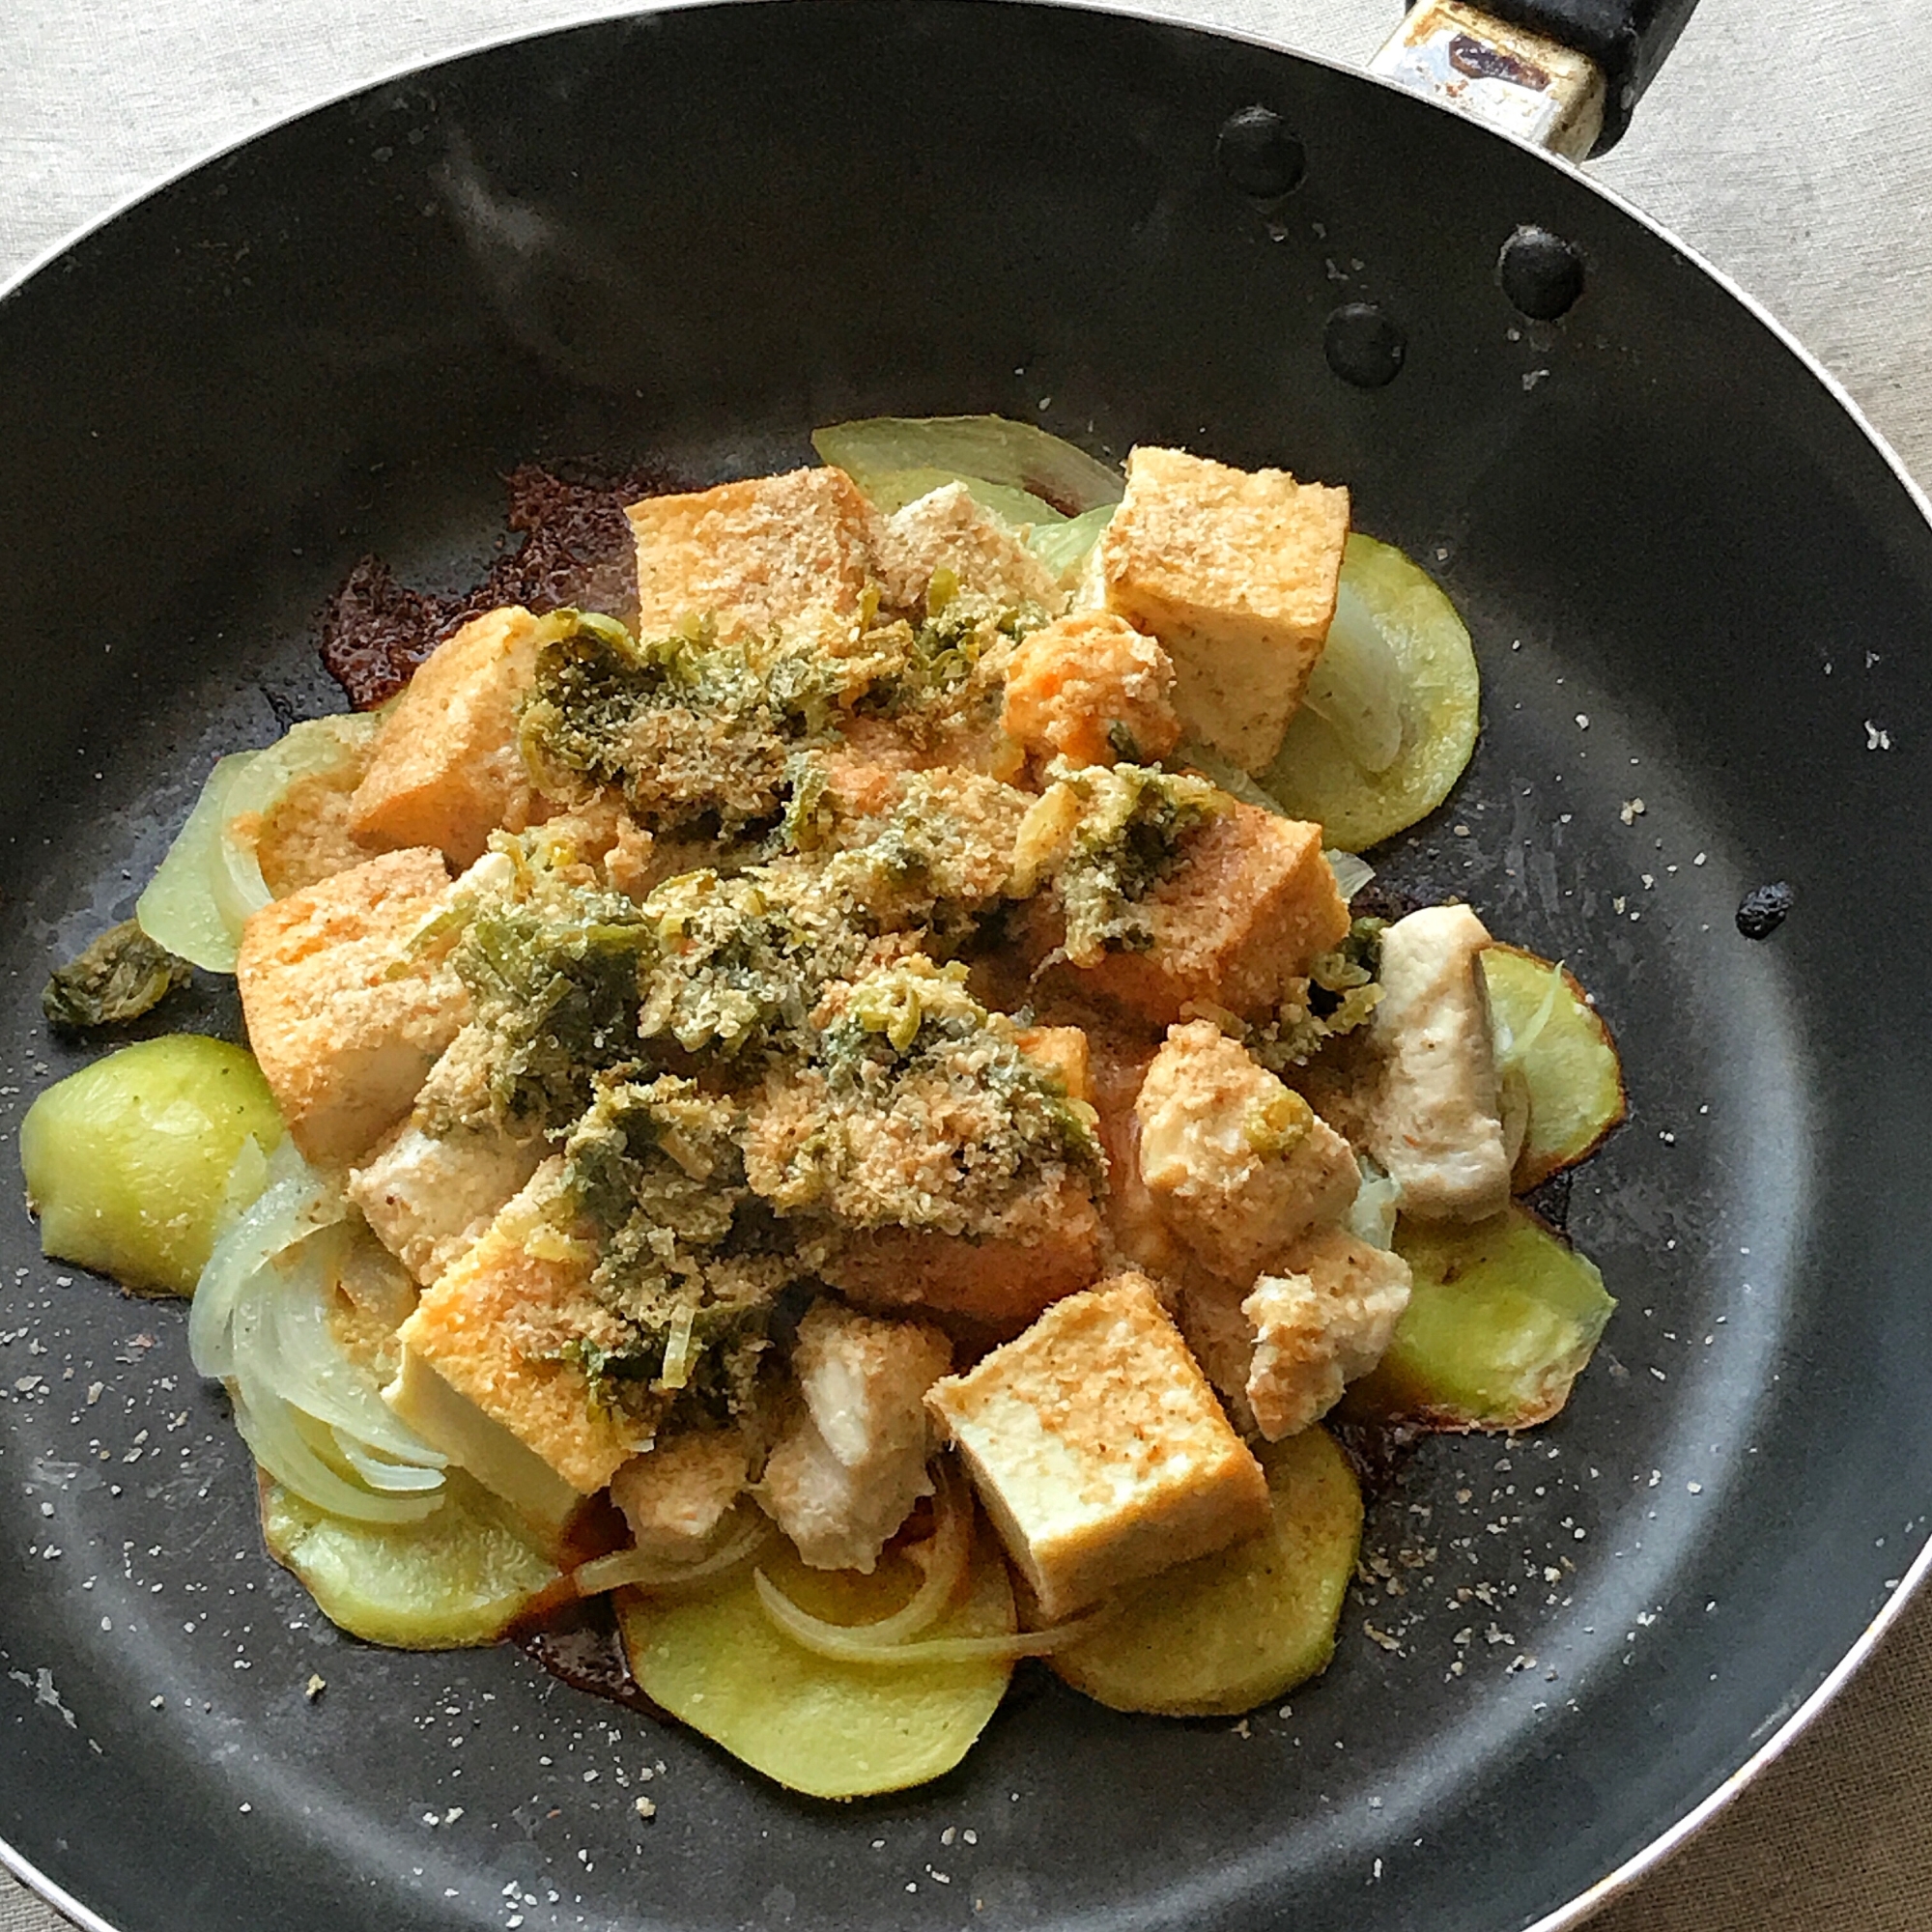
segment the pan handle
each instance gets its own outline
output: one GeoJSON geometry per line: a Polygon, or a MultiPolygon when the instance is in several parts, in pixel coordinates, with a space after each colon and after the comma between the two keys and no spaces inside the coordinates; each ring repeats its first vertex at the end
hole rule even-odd
{"type": "Polygon", "coordinates": [[[1486,0],[1480,9],[1462,0],[1417,0],[1402,25],[1371,62],[1370,69],[1576,160],[1606,152],[1625,132],[1633,109],[1682,31],[1697,0],[1486,0]]]}

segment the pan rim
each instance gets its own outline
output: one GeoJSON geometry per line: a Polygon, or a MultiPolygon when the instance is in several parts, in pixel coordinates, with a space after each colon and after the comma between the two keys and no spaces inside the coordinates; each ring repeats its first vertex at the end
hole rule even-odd
{"type": "MultiPolygon", "coordinates": [[[[783,0],[588,0],[574,15],[515,31],[462,41],[384,68],[211,144],[156,180],[128,192],[47,245],[0,283],[0,308],[13,301],[32,282],[125,215],[290,127],[374,93],[480,56],[601,26],[668,14],[783,4],[783,0]]],[[[1572,1932],[1660,1868],[1708,1827],[1816,1721],[1886,1639],[1932,1573],[1932,1539],[1928,1539],[1880,1608],[1825,1677],[1718,1786],[1637,1851],[1561,1906],[1526,1925],[1523,1932],[1572,1932]]],[[[1837,376],[1748,290],[1693,245],[1617,188],[1504,128],[1483,130],[1577,184],[1649,233],[1731,298],[1819,384],[1880,457],[1921,519],[1932,528],[1932,498],[1837,376]]],[[[1463,111],[1346,62],[1235,27],[1210,26],[1142,0],[998,0],[1013,12],[1058,11],[1131,20],[1291,58],[1463,121],[1463,111]]],[[[0,1835],[0,1866],[85,1932],[123,1932],[121,1927],[79,1900],[0,1835]]],[[[952,6],[984,5],[986,0],[946,0],[952,6]]]]}

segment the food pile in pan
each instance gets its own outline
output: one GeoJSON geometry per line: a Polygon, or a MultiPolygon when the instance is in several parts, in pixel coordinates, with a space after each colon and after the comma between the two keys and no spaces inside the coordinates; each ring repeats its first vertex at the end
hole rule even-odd
{"type": "Polygon", "coordinates": [[[1032,429],[971,417],[821,432],[822,466],[631,503],[637,576],[601,610],[506,605],[470,614],[381,710],[316,720],[218,766],[128,927],[57,975],[48,1011],[71,1027],[141,1012],[193,966],[235,975],[250,1049],[177,1034],[108,1055],[37,1101],[21,1149],[46,1248],[147,1291],[189,1292],[195,1364],[225,1383],[261,1474],[268,1544],[344,1628],[387,1644],[469,1644],[610,1591],[643,1692],[778,1780],[826,1797],[899,1788],[955,1764],[1028,1655],[1111,1706],[1178,1715],[1245,1711],[1324,1666],[1357,1551],[1361,1495],[1324,1414],[1454,1428],[1520,1428],[1558,1410],[1610,1312],[1600,1279],[1512,1198],[1588,1151],[1622,1114],[1617,1057],[1581,990],[1556,966],[1496,944],[1467,905],[1358,918],[1368,848],[1438,806],[1475,744],[1477,666],[1448,600],[1400,554],[1350,532],[1347,491],[1147,446],[1119,473],[1032,429]]]}

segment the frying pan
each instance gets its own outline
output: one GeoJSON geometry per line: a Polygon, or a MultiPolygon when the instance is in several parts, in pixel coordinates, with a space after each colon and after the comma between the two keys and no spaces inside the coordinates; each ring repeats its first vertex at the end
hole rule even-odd
{"type": "MultiPolygon", "coordinates": [[[[74,1062],[33,1006],[48,956],[124,911],[212,756],[332,701],[307,634],[327,590],[364,550],[433,584],[474,576],[499,520],[499,472],[528,455],[648,456],[724,475],[803,460],[811,424],[879,410],[1025,413],[1099,450],[1165,440],[1350,483],[1362,526],[1430,562],[1470,619],[1488,673],[1484,746],[1450,807],[1380,857],[1387,875],[1420,894],[1466,893],[1505,935],[1571,962],[1618,1027],[1634,1094],[1632,1124],[1571,1188],[1568,1224],[1624,1303],[1569,1412],[1535,1437],[1427,1443],[1375,1501],[1369,1539],[1408,1593],[1358,1595],[1328,1677],[1242,1727],[1118,1719],[1030,1674],[959,1773],[908,1797],[828,1811],[763,1787],[698,1740],[565,1691],[511,1652],[404,1658],[339,1639],[259,1550],[241,1445],[187,1368],[181,1321],[40,1262],[25,1225],[8,1228],[7,1531],[30,1556],[0,1612],[21,1746],[0,1781],[0,1829],[19,1858],[110,1923],[250,1927],[527,1924],[1550,1926],[1773,1739],[1913,1573],[1926,1533],[1928,1328],[1922,1264],[1897,1205],[1923,1196],[1927,1133],[1921,750],[1932,539],[1921,505],[1800,357],[1702,270],[1568,173],[1419,102],[1268,50],[1145,22],[1030,8],[822,3],[652,14],[480,55],[315,114],[169,187],[0,302],[0,501],[20,626],[4,798],[11,1109],[74,1062]],[[1586,264],[1584,296],[1561,322],[1530,324],[1496,285],[1498,249],[1525,222],[1564,237],[1586,264]],[[1256,102],[1281,113],[1309,156],[1293,197],[1258,208],[1215,165],[1222,123],[1256,102]],[[1338,380],[1322,342],[1342,298],[1374,301],[1404,336],[1401,372],[1377,389],[1338,380]],[[1738,895],[1773,875],[1797,884],[1798,913],[1764,946],[1737,936],[1738,895]]],[[[199,1023],[234,1024],[212,989],[199,1023]]]]}

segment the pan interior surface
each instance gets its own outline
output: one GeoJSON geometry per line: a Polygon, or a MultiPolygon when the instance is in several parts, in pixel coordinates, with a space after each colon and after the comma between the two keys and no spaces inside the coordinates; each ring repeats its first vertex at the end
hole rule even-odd
{"type": "MultiPolygon", "coordinates": [[[[1472,901],[1498,935],[1565,961],[1596,995],[1625,1052],[1631,1122],[1568,1190],[1568,1226],[1621,1305],[1568,1411],[1531,1436],[1426,1440],[1378,1494],[1335,1663],[1284,1706],[1236,1723],[1120,1718],[1031,1667],[961,1770],[902,1798],[826,1807],[771,1789],[690,1733],[569,1691],[513,1651],[405,1656],[342,1639],[261,1549],[245,1452],[187,1361],[184,1317],[42,1260],[23,1215],[0,1226],[7,1368],[1,1511],[17,1568],[0,1621],[14,1753],[0,1785],[0,1837],[123,1932],[560,1926],[1521,1927],[1561,1909],[1720,1786],[1816,1688],[1888,1602],[1925,1538],[1932,1456],[1932,1300],[1905,1205],[1924,1198],[1932,1077],[1922,1009],[1932,531],[1882,455],[1800,358],[1703,270],[1576,178],[1429,106],[1311,62],[1195,32],[1069,11],[920,0],[826,0],[647,14],[493,50],[324,109],[177,182],[0,300],[0,489],[13,576],[3,1123],[87,1054],[47,1032],[37,1000],[48,965],[127,911],[213,758],[340,702],[313,657],[315,615],[359,555],[435,588],[478,576],[501,523],[501,474],[526,458],[651,459],[708,481],[809,461],[811,427],[856,414],[1002,412],[1112,456],[1155,441],[1350,486],[1358,524],[1435,571],[1471,624],[1487,680],[1477,761],[1442,811],[1374,857],[1395,886],[1472,901]],[[1562,235],[1587,264],[1583,297],[1560,323],[1529,322],[1497,286],[1498,251],[1524,223],[1562,235]],[[1222,122],[1254,103],[1278,111],[1307,150],[1301,185],[1261,206],[1216,167],[1222,122]],[[1323,355],[1330,316],[1373,303],[1404,343],[1394,381],[1357,387],[1323,355]],[[1782,877],[1798,906],[1763,946],[1738,936],[1740,895],[1782,877]]],[[[210,983],[190,1022],[233,1032],[233,1004],[210,983]]]]}

